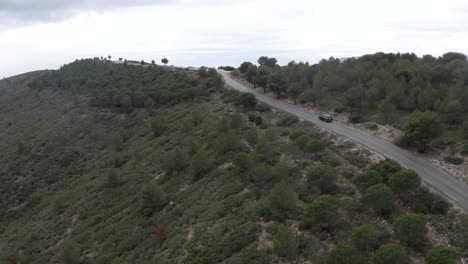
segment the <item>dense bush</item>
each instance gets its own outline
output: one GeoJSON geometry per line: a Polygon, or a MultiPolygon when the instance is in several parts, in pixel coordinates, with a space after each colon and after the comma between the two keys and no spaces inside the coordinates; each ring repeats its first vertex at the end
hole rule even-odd
{"type": "Polygon", "coordinates": [[[251,110],[255,109],[255,108],[257,104],[257,100],[253,94],[249,93],[240,93],[236,101],[237,105],[243,106],[246,109],[251,110]]]}
{"type": "Polygon", "coordinates": [[[284,225],[280,225],[277,229],[277,230],[273,237],[273,242],[274,250],[275,254],[279,256],[280,257],[284,257],[289,258],[294,257],[297,253],[298,248],[298,244],[297,237],[290,231],[288,227],[284,225]]]}
{"type": "Polygon", "coordinates": [[[411,245],[416,245],[422,243],[425,239],[427,231],[426,222],[426,217],[421,214],[403,214],[398,217],[393,224],[395,233],[400,240],[405,243],[411,245]]]}
{"type": "Polygon", "coordinates": [[[374,170],[366,170],[361,173],[353,178],[353,183],[357,185],[361,191],[366,191],[368,188],[373,186],[379,184],[383,183],[383,178],[381,174],[374,170]]]}
{"type": "Polygon", "coordinates": [[[327,262],[329,264],[341,264],[345,263],[350,264],[359,264],[363,263],[363,259],[359,252],[355,248],[350,245],[346,244],[338,244],[330,253],[328,257],[327,262]]]}
{"type": "Polygon", "coordinates": [[[288,127],[298,122],[300,120],[295,116],[291,115],[287,115],[283,117],[277,122],[278,127],[279,126],[284,127],[288,127]]]}
{"type": "Polygon", "coordinates": [[[420,185],[421,180],[418,174],[414,171],[405,169],[398,172],[390,176],[388,183],[389,186],[395,194],[402,196],[406,196],[412,193],[418,189],[420,185]]]}
{"type": "Polygon", "coordinates": [[[307,175],[307,179],[310,185],[317,186],[319,187],[322,193],[328,193],[334,190],[336,186],[337,175],[336,170],[332,167],[324,165],[314,165],[309,171],[307,175]]]}
{"type": "Polygon", "coordinates": [[[384,183],[388,183],[388,181],[389,177],[402,169],[400,165],[394,161],[389,159],[384,159],[386,160],[381,161],[378,163],[372,165],[367,169],[376,171],[381,175],[382,175],[384,183]]]}
{"type": "Polygon", "coordinates": [[[151,183],[144,186],[141,191],[141,197],[142,203],[141,210],[144,215],[148,216],[152,215],[155,211],[160,211],[166,205],[167,201],[167,199],[165,194],[156,184],[152,183],[151,183]]]}
{"type": "Polygon", "coordinates": [[[340,214],[338,211],[340,207],[340,201],[336,197],[328,195],[323,195],[313,200],[314,201],[306,207],[304,212],[303,227],[308,228],[313,227],[317,227],[322,229],[333,228],[339,224],[341,220],[340,214]]]}
{"type": "Polygon", "coordinates": [[[295,130],[294,132],[290,133],[289,138],[290,140],[294,141],[299,137],[308,133],[302,130],[295,130]]]}
{"type": "Polygon", "coordinates": [[[63,244],[61,252],[61,263],[68,264],[79,264],[81,263],[80,258],[80,254],[76,244],[72,242],[68,241],[63,244]]]}
{"type": "Polygon", "coordinates": [[[181,151],[183,150],[177,149],[169,152],[165,155],[162,161],[163,168],[165,169],[167,174],[170,175],[177,174],[188,166],[187,154],[181,151]]]}
{"type": "Polygon", "coordinates": [[[421,188],[415,193],[413,202],[411,203],[414,204],[414,208],[417,213],[431,214],[435,214],[446,215],[450,207],[450,204],[438,195],[434,194],[427,190],[421,188]]]}
{"type": "Polygon", "coordinates": [[[386,213],[390,212],[393,206],[393,200],[394,202],[393,194],[390,188],[383,184],[377,184],[367,189],[362,198],[362,202],[365,206],[374,210],[379,213],[386,213]]]}
{"type": "Polygon", "coordinates": [[[352,240],[354,245],[359,249],[368,251],[378,246],[383,236],[382,232],[376,227],[373,225],[367,224],[365,224],[353,230],[352,235],[352,240]]]}
{"type": "Polygon", "coordinates": [[[457,248],[445,246],[439,246],[430,250],[426,257],[426,260],[427,264],[456,264],[458,260],[463,254],[461,250],[457,248]]]}
{"type": "Polygon", "coordinates": [[[200,178],[205,174],[211,170],[213,166],[213,161],[209,155],[208,154],[206,150],[202,149],[201,149],[192,157],[191,166],[191,167],[194,179],[196,180],[200,178]]]}
{"type": "Polygon", "coordinates": [[[253,127],[252,127],[248,129],[246,137],[247,142],[252,146],[254,146],[258,141],[258,132],[257,128],[253,127]]]}
{"type": "Polygon", "coordinates": [[[409,259],[407,254],[403,248],[397,244],[389,243],[390,244],[385,244],[380,247],[376,252],[373,257],[373,263],[378,264],[407,264],[409,263],[409,259]]]}
{"type": "Polygon", "coordinates": [[[315,153],[320,152],[324,150],[326,146],[326,143],[322,140],[316,140],[312,139],[314,140],[309,140],[304,147],[304,150],[309,153],[315,153]]]}
{"type": "Polygon", "coordinates": [[[275,185],[272,190],[268,198],[268,205],[270,210],[273,217],[278,220],[282,220],[288,217],[291,212],[296,206],[297,199],[297,195],[292,186],[287,183],[283,181],[275,185]]]}

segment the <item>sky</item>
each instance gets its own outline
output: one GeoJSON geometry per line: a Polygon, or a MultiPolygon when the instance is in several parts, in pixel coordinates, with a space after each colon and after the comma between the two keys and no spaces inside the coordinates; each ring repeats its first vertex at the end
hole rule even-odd
{"type": "Polygon", "coordinates": [[[449,51],[468,53],[468,0],[394,0],[390,1],[362,0],[347,1],[343,0],[229,0],[113,0],[0,0],[0,77],[6,77],[34,70],[55,69],[78,58],[100,57],[110,55],[115,59],[120,58],[160,62],[166,56],[172,66],[211,66],[230,65],[237,66],[244,61],[256,61],[258,57],[265,55],[278,58],[281,65],[293,60],[315,63],[321,59],[330,57],[343,58],[378,52],[413,52],[420,56],[427,54],[438,56],[449,51]]]}

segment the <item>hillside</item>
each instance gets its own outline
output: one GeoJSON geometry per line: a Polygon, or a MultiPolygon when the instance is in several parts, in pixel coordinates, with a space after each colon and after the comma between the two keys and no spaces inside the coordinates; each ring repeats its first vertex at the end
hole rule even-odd
{"type": "Polygon", "coordinates": [[[99,60],[78,60],[55,71],[35,72],[0,81],[0,262],[11,263],[304,263],[415,263],[425,263],[449,253],[455,260],[468,255],[468,218],[420,184],[420,177],[389,160],[375,161],[369,153],[351,143],[343,141],[289,115],[259,103],[251,95],[238,93],[225,86],[216,71],[202,67],[199,72],[158,66],[119,65],[99,60]]]}

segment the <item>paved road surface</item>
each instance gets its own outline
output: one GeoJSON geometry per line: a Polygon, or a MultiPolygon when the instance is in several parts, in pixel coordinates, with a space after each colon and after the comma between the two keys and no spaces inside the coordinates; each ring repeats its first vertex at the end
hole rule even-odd
{"type": "Polygon", "coordinates": [[[343,135],[351,140],[398,162],[404,167],[414,170],[427,182],[443,193],[461,207],[468,211],[468,186],[443,170],[432,164],[432,163],[396,146],[389,142],[360,130],[354,128],[337,122],[329,123],[322,122],[318,120],[318,115],[303,108],[283,101],[277,100],[273,98],[246,86],[232,79],[228,73],[223,71],[219,71],[228,85],[240,91],[252,93],[256,96],[258,100],[295,115],[302,119],[316,124],[337,134],[343,135]]]}

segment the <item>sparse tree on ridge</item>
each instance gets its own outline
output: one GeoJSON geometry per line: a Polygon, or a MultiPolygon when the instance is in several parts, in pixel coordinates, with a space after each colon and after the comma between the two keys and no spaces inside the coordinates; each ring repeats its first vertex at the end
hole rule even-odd
{"type": "Polygon", "coordinates": [[[273,67],[277,66],[277,59],[275,58],[270,58],[266,56],[262,56],[258,59],[257,63],[258,62],[260,66],[273,67]]]}
{"type": "Polygon", "coordinates": [[[242,74],[245,74],[250,67],[255,66],[250,62],[244,62],[240,65],[239,70],[242,74]]]}
{"type": "Polygon", "coordinates": [[[167,58],[163,58],[161,61],[163,64],[167,66],[167,65],[169,61],[167,58]]]}

